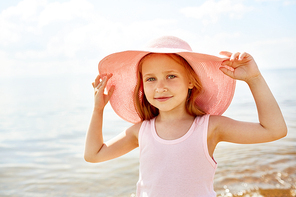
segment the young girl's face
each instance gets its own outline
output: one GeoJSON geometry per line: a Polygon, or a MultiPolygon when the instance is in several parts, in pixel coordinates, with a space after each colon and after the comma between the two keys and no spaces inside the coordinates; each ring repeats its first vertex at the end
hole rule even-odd
{"type": "Polygon", "coordinates": [[[188,89],[192,89],[193,87],[192,83],[189,81],[187,73],[185,67],[183,66],[167,55],[163,54],[153,54],[144,60],[142,64],[142,77],[143,81],[144,93],[149,103],[161,111],[169,111],[177,109],[185,110],[185,105],[188,93],[188,89]]]}

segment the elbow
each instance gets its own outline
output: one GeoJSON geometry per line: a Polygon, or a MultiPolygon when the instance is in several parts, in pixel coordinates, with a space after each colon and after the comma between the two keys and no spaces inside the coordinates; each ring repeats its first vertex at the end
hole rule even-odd
{"type": "Polygon", "coordinates": [[[90,157],[86,155],[84,155],[84,159],[86,162],[93,163],[91,157],[90,157]]]}
{"type": "Polygon", "coordinates": [[[276,136],[275,135],[276,140],[286,137],[288,132],[288,129],[286,125],[283,125],[283,126],[277,129],[276,136]]]}
{"type": "Polygon", "coordinates": [[[86,162],[93,163],[97,163],[105,161],[104,158],[103,154],[101,154],[101,150],[103,146],[98,150],[95,149],[91,149],[85,148],[84,155],[84,159],[86,162]]]}
{"type": "Polygon", "coordinates": [[[101,162],[97,160],[95,156],[91,155],[85,153],[84,156],[84,160],[87,162],[92,163],[96,163],[101,162]]]}
{"type": "Polygon", "coordinates": [[[84,156],[84,160],[87,162],[94,163],[92,161],[92,157],[89,156],[89,155],[85,153],[84,156]]]}
{"type": "Polygon", "coordinates": [[[286,125],[285,126],[282,130],[282,134],[281,138],[286,137],[288,133],[288,129],[286,125]]]}

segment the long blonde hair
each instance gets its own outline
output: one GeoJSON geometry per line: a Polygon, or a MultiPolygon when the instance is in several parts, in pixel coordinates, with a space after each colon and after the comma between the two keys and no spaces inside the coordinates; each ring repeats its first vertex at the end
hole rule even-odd
{"type": "MultiPolygon", "coordinates": [[[[167,53],[169,54],[164,54],[171,58],[179,64],[185,67],[189,80],[193,85],[193,89],[188,89],[188,92],[186,104],[186,109],[187,113],[193,116],[197,116],[205,114],[205,112],[200,109],[197,105],[195,101],[198,95],[201,91],[202,90],[202,86],[198,77],[195,72],[189,64],[184,58],[177,54],[171,54],[167,53]]],[[[142,69],[142,65],[145,59],[156,53],[150,53],[145,56],[139,61],[138,70],[138,79],[137,84],[135,88],[134,95],[135,107],[139,116],[143,122],[143,120],[149,120],[155,117],[159,114],[159,110],[148,102],[144,93],[143,88],[142,69]]]]}

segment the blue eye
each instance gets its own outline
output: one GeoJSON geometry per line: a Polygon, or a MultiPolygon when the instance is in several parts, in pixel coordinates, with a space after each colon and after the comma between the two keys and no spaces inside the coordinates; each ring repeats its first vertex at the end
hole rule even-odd
{"type": "Polygon", "coordinates": [[[168,79],[173,79],[177,77],[174,75],[168,75],[168,79]]]}

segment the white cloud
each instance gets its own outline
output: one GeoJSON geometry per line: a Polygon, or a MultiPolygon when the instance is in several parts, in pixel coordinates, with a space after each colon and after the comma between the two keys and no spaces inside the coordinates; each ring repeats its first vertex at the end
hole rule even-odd
{"type": "Polygon", "coordinates": [[[44,26],[56,21],[61,22],[71,21],[72,20],[76,18],[84,18],[86,19],[90,17],[90,15],[93,11],[93,5],[88,2],[89,1],[83,0],[73,0],[66,2],[62,3],[58,2],[51,3],[46,5],[42,11],[39,16],[39,25],[44,26]]]}
{"type": "Polygon", "coordinates": [[[257,0],[255,1],[262,2],[269,2],[267,3],[274,2],[279,2],[283,4],[281,5],[287,6],[296,4],[296,0],[257,0]]]}
{"type": "Polygon", "coordinates": [[[219,19],[225,15],[233,19],[240,18],[247,12],[251,11],[253,8],[246,6],[241,2],[243,1],[235,0],[221,0],[216,2],[215,0],[208,0],[200,6],[196,7],[186,7],[181,9],[181,14],[182,12],[185,16],[194,18],[202,20],[204,24],[215,23],[219,21],[219,19]]]}
{"type": "Polygon", "coordinates": [[[8,8],[1,13],[0,18],[1,27],[5,27],[0,32],[0,53],[2,61],[0,65],[1,72],[0,75],[7,75],[24,73],[35,74],[50,74],[59,72],[86,71],[90,68],[96,68],[97,63],[103,56],[115,51],[130,49],[143,44],[145,38],[150,38],[154,35],[158,36],[170,32],[164,28],[171,25],[177,21],[162,19],[154,19],[138,22],[134,21],[128,22],[115,22],[107,19],[100,15],[88,1],[84,0],[70,0],[64,3],[33,0],[23,0],[16,6],[8,8]],[[3,64],[3,58],[5,54],[5,64],[3,64]],[[16,73],[11,71],[16,69],[16,73]]]}
{"type": "Polygon", "coordinates": [[[44,0],[24,0],[19,3],[15,6],[10,7],[3,11],[0,15],[0,24],[2,28],[1,27],[0,36],[0,41],[1,45],[8,45],[12,43],[17,43],[21,41],[23,37],[24,32],[32,32],[30,33],[36,32],[37,28],[35,25],[38,19],[38,11],[43,8],[42,7],[46,6],[46,1],[44,0]]]}
{"type": "Polygon", "coordinates": [[[3,11],[0,15],[0,23],[1,27],[0,36],[0,41],[1,45],[8,45],[12,43],[16,43],[23,42],[24,37],[28,36],[28,34],[32,36],[42,34],[44,30],[43,27],[57,21],[61,23],[64,22],[72,21],[78,18],[82,18],[89,15],[90,11],[92,11],[92,5],[85,0],[71,0],[68,2],[62,3],[56,2],[50,3],[45,0],[23,0],[15,6],[10,7],[3,11]]]}
{"type": "Polygon", "coordinates": [[[220,32],[212,35],[204,35],[198,36],[194,35],[194,37],[189,42],[193,50],[198,52],[205,53],[206,53],[219,56],[219,52],[223,50],[224,52],[224,50],[232,52],[240,50],[234,43],[239,43],[239,39],[240,40],[242,35],[238,32],[230,32],[232,33],[224,32],[220,32]]]}
{"type": "MultiPolygon", "coordinates": [[[[30,74],[37,75],[76,72],[96,72],[96,66],[100,59],[106,55],[115,51],[130,49],[134,49],[144,45],[149,39],[164,35],[174,35],[186,40],[194,50],[205,53],[216,54],[221,50],[227,50],[234,51],[239,50],[238,47],[254,49],[253,45],[244,45],[244,35],[239,27],[234,33],[226,30],[220,31],[211,30],[193,27],[183,28],[184,20],[179,18],[160,18],[151,16],[146,19],[136,19],[132,20],[123,18],[116,21],[106,17],[92,5],[89,0],[69,0],[65,2],[56,2],[44,0],[23,0],[16,6],[10,7],[4,10],[0,14],[0,57],[1,61],[0,68],[0,75],[30,74]]],[[[217,1],[211,0],[206,2],[199,7],[191,8],[184,8],[189,10],[181,10],[194,17],[211,23],[218,22],[225,23],[220,17],[228,17],[241,16],[251,9],[243,4],[242,0],[233,1],[227,0],[223,0],[217,1]]],[[[264,50],[263,46],[268,47],[272,54],[272,47],[276,46],[285,49],[290,49],[288,41],[281,44],[273,45],[262,44],[257,46],[260,50],[264,50]]]]}
{"type": "Polygon", "coordinates": [[[35,16],[37,15],[38,8],[40,7],[44,7],[46,4],[46,0],[23,0],[16,5],[18,6],[13,6],[8,8],[1,13],[1,17],[14,20],[11,18],[19,17],[20,21],[28,21],[36,20],[35,16]]]}
{"type": "Polygon", "coordinates": [[[20,34],[13,30],[17,29],[16,24],[12,23],[11,22],[6,20],[1,17],[0,18],[0,24],[1,28],[0,35],[0,41],[1,45],[6,46],[11,43],[16,43],[20,38],[20,34]]]}

